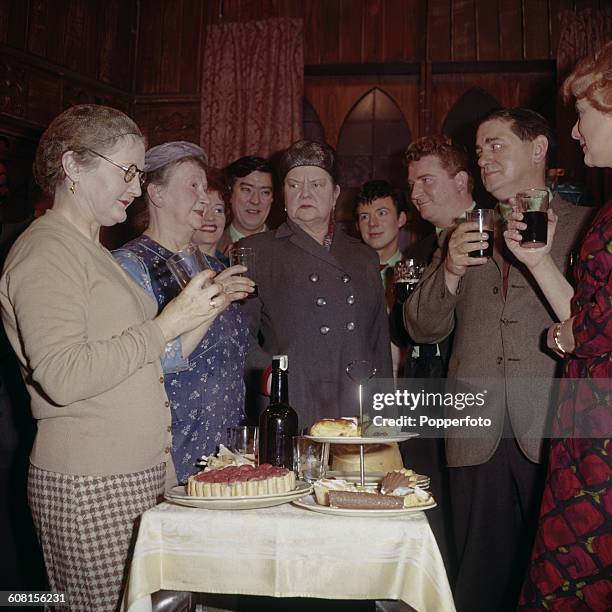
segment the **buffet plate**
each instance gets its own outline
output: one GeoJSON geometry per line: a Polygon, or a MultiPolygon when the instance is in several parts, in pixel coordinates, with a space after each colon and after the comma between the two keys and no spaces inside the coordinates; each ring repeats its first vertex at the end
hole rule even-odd
{"type": "Polygon", "coordinates": [[[318,504],[314,496],[311,495],[299,500],[293,501],[294,505],[300,508],[324,514],[343,516],[366,517],[379,517],[399,515],[411,514],[436,507],[437,503],[434,501],[428,504],[420,506],[407,508],[383,509],[360,509],[332,508],[328,506],[323,506],[318,504]]]}
{"type": "MultiPolygon", "coordinates": [[[[360,476],[359,472],[353,471],[349,472],[341,470],[327,470],[325,477],[330,478],[342,479],[351,482],[360,483],[360,476]]],[[[365,479],[364,481],[366,486],[373,486],[381,483],[387,472],[372,472],[365,474],[365,479]]],[[[415,483],[425,490],[430,486],[430,476],[421,475],[415,483]]]]}
{"type": "Polygon", "coordinates": [[[183,506],[216,510],[240,510],[270,507],[292,502],[312,492],[312,486],[309,482],[298,481],[293,491],[278,494],[261,496],[219,497],[202,497],[188,496],[183,485],[176,486],[164,493],[166,501],[183,506]]]}
{"type": "Polygon", "coordinates": [[[387,435],[364,437],[336,436],[330,437],[306,435],[305,437],[311,440],[322,443],[339,444],[352,444],[356,445],[367,444],[382,444],[399,443],[418,436],[420,434],[413,432],[406,432],[401,434],[391,435],[387,435]]]}

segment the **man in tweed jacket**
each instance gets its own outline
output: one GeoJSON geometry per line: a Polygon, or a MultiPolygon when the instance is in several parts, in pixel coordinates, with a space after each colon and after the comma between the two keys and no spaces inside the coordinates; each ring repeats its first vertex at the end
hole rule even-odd
{"type": "MultiPolygon", "coordinates": [[[[448,371],[448,378],[490,377],[502,382],[502,410],[493,416],[493,430],[479,439],[450,438],[446,440],[447,461],[450,468],[451,499],[458,566],[455,596],[458,611],[514,610],[529,556],[539,508],[544,467],[540,463],[543,433],[551,402],[554,378],[558,365],[553,355],[541,347],[540,337],[553,321],[551,311],[522,266],[510,257],[504,245],[500,222],[495,229],[494,256],[490,259],[469,257],[468,252],[480,248],[472,226],[459,225],[451,232],[445,251],[438,249],[419,286],[405,304],[404,317],[410,335],[419,342],[439,342],[455,331],[448,371]]],[[[484,119],[477,131],[476,149],[483,182],[487,190],[498,199],[500,212],[507,211],[516,192],[532,188],[545,188],[546,164],[551,135],[549,126],[540,115],[524,108],[496,111],[484,119]]],[[[550,203],[559,218],[552,255],[560,269],[567,271],[570,256],[589,211],[577,208],[555,195],[550,203]]]]}

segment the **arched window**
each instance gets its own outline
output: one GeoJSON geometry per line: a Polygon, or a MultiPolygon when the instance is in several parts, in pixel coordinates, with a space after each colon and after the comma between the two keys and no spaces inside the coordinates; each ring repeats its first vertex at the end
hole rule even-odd
{"type": "Polygon", "coordinates": [[[344,187],[359,187],[363,182],[375,178],[388,180],[392,182],[399,180],[405,181],[404,171],[401,164],[402,155],[411,138],[410,129],[396,103],[382,90],[375,88],[363,96],[355,105],[344,121],[339,135],[337,151],[341,161],[344,187]]]}
{"type": "Polygon", "coordinates": [[[406,173],[402,161],[404,152],[411,139],[410,129],[401,111],[392,98],[376,87],[364,95],[355,105],[346,118],[340,130],[337,148],[341,170],[341,182],[343,189],[338,204],[338,217],[342,220],[351,219],[353,198],[361,185],[368,180],[377,179],[385,179],[398,188],[406,188],[406,173]]]}
{"type": "Polygon", "coordinates": [[[477,164],[475,152],[475,140],[478,123],[490,112],[500,106],[499,102],[488,92],[480,88],[472,88],[465,92],[455,103],[448,113],[442,127],[442,132],[456,143],[465,147],[468,153],[470,161],[470,171],[474,179],[474,198],[478,205],[484,207],[491,207],[495,205],[496,201],[483,187],[480,176],[480,170],[477,164]]]}

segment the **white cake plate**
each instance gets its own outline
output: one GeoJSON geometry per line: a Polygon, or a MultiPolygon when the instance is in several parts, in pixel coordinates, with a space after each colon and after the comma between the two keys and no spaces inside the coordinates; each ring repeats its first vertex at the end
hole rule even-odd
{"type": "Polygon", "coordinates": [[[275,506],[291,502],[311,493],[313,488],[309,482],[297,481],[296,487],[293,491],[271,495],[259,496],[244,496],[230,497],[226,496],[212,497],[204,497],[188,496],[183,485],[176,486],[165,492],[164,496],[167,501],[183,506],[216,510],[241,510],[262,508],[275,506]]]}

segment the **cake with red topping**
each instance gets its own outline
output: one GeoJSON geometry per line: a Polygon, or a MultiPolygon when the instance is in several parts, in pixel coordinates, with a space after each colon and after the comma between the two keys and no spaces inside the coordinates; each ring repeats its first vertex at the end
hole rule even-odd
{"type": "Polygon", "coordinates": [[[283,467],[276,467],[269,464],[263,464],[256,467],[251,465],[232,466],[216,469],[206,470],[189,477],[186,487],[186,491],[189,496],[204,497],[217,497],[260,496],[286,493],[295,489],[296,485],[295,473],[283,467]]]}

